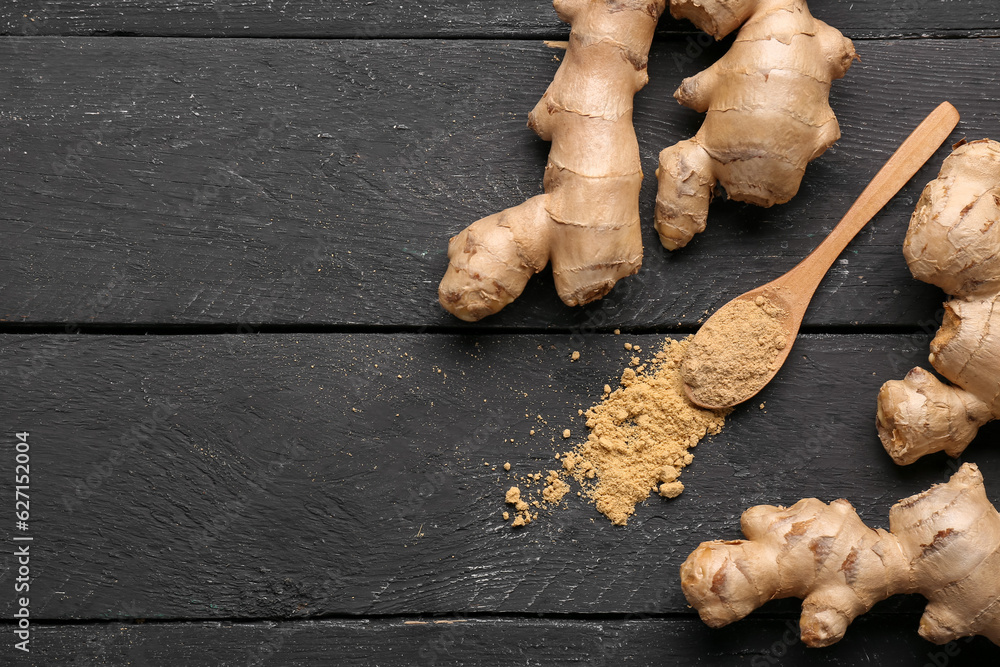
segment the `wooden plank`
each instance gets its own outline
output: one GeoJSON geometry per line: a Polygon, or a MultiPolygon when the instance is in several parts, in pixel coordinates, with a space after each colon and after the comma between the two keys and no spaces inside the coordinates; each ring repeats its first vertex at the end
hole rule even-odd
{"type": "MultiPolygon", "coordinates": [[[[301,0],[278,3],[267,0],[220,0],[209,3],[193,3],[180,0],[149,0],[124,2],[107,0],[20,0],[0,8],[0,30],[9,35],[117,35],[365,38],[404,37],[554,37],[567,32],[546,0],[512,3],[460,2],[456,0],[426,0],[405,3],[362,0],[301,0]]],[[[942,3],[923,0],[829,0],[811,3],[814,14],[845,32],[850,37],[986,35],[1000,34],[1000,11],[992,0],[964,0],[960,3],[942,3]]],[[[694,30],[691,25],[666,16],[660,23],[660,34],[694,30]]]]}
{"type": "MultiPolygon", "coordinates": [[[[894,466],[874,435],[874,398],[880,383],[903,373],[924,357],[926,340],[880,335],[802,336],[783,371],[755,402],[736,411],[721,434],[702,443],[683,478],[688,490],[674,502],[652,497],[625,528],[615,526],[572,495],[566,507],[522,530],[512,530],[501,521],[502,495],[512,482],[504,462],[518,475],[553,468],[564,427],[580,437],[586,430],[576,410],[589,407],[625,367],[627,341],[653,351],[661,336],[557,335],[328,335],[226,336],[3,336],[0,340],[0,369],[4,369],[2,431],[8,441],[17,430],[30,432],[34,548],[39,555],[31,612],[37,619],[221,619],[429,613],[689,613],[678,583],[678,567],[702,540],[737,537],[740,512],[757,503],[789,504],[805,496],[850,498],[865,520],[884,528],[891,504],[950,476],[956,462],[936,455],[904,468],[894,466]]],[[[999,430],[988,426],[967,454],[982,468],[991,499],[1000,503],[1000,452],[990,445],[999,430]]],[[[921,605],[901,596],[883,608],[913,614],[921,605]]],[[[13,474],[0,474],[0,497],[12,497],[13,474]]],[[[14,596],[0,596],[0,613],[10,619],[14,596]]],[[[774,603],[766,613],[793,611],[797,604],[774,603]]],[[[11,472],[12,460],[5,455],[1,469],[11,472]]]]}
{"type": "MultiPolygon", "coordinates": [[[[0,217],[5,229],[5,252],[0,253],[0,321],[41,324],[244,326],[248,325],[449,327],[460,324],[437,305],[437,285],[446,267],[446,240],[471,221],[537,194],[547,146],[524,127],[525,118],[556,69],[558,53],[537,42],[468,41],[76,39],[0,40],[0,52],[10,64],[1,74],[9,139],[0,150],[0,217]]],[[[720,201],[713,204],[709,229],[687,248],[671,254],[660,247],[651,224],[658,150],[695,132],[701,118],[669,97],[680,78],[704,68],[722,52],[715,46],[689,59],[684,40],[659,44],[652,55],[653,80],[636,101],[636,121],[647,175],[642,197],[646,254],[643,270],[592,307],[569,309],[558,301],[548,272],[534,278],[520,300],[480,326],[489,328],[640,329],[694,326],[706,311],[790,268],[828,232],[895,146],[943,98],[956,103],[964,118],[953,138],[996,135],[999,97],[992,73],[1000,62],[1000,40],[905,40],[858,42],[862,59],[834,89],[833,104],[842,121],[844,139],[810,167],[799,197],[772,210],[720,201]]],[[[805,328],[864,325],[932,326],[943,295],[910,277],[899,248],[919,190],[938,172],[946,147],[862,233],[821,286],[805,328]]]]}
{"type": "Polygon", "coordinates": [[[806,665],[852,667],[863,664],[936,665],[986,665],[995,662],[997,647],[981,637],[938,647],[918,638],[915,617],[869,616],[856,620],[843,641],[831,648],[807,650],[795,636],[793,618],[763,618],[756,615],[738,624],[713,632],[694,618],[643,618],[591,621],[544,618],[333,620],[262,623],[160,623],[39,626],[31,655],[15,661],[13,665],[46,667],[80,661],[86,664],[175,665],[214,667],[221,664],[280,666],[321,664],[354,665],[465,665],[478,666],[537,665],[671,665],[730,666],[806,665]]]}

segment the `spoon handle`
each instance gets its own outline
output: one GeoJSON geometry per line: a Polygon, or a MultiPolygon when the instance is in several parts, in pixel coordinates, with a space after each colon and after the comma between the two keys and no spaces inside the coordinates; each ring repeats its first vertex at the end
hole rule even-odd
{"type": "Polygon", "coordinates": [[[948,102],[943,102],[913,131],[875,176],[838,224],[822,243],[790,272],[798,273],[797,281],[802,289],[796,293],[808,303],[819,284],[834,262],[857,233],[869,222],[933,155],[959,122],[959,114],[955,107],[948,102]]]}

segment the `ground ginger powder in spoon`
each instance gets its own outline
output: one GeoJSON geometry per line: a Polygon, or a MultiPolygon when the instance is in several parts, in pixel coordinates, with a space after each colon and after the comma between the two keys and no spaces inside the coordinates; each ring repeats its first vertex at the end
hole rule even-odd
{"type": "Polygon", "coordinates": [[[700,330],[691,343],[682,367],[682,374],[691,390],[692,397],[702,405],[719,406],[734,405],[757,393],[768,381],[777,368],[776,364],[780,352],[786,345],[787,333],[781,323],[785,312],[766,297],[758,295],[753,301],[741,299],[730,302],[714,315],[700,330]]]}

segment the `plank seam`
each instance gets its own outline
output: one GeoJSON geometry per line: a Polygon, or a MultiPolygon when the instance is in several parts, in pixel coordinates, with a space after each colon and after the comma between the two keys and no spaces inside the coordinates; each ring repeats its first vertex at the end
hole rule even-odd
{"type": "MultiPolygon", "coordinates": [[[[269,324],[256,326],[239,323],[209,325],[199,324],[188,325],[126,324],[22,324],[0,323],[0,335],[99,336],[168,336],[251,335],[380,334],[477,335],[573,335],[579,333],[579,328],[570,326],[552,327],[503,327],[448,325],[421,326],[415,325],[294,325],[269,324]]],[[[799,332],[804,335],[927,335],[923,328],[906,325],[882,324],[858,325],[803,325],[799,332]]],[[[680,326],[651,326],[631,327],[619,325],[597,328],[587,327],[588,334],[613,336],[616,329],[625,335],[683,335],[696,333],[701,325],[692,323],[680,326]]]]}
{"type": "MultiPolygon", "coordinates": [[[[335,33],[331,34],[309,33],[289,35],[248,32],[236,33],[144,33],[124,31],[94,31],[90,32],[66,32],[36,33],[30,35],[7,32],[0,32],[0,38],[55,38],[192,39],[220,40],[237,39],[339,41],[512,41],[566,40],[569,31],[531,33],[513,33],[509,35],[486,35],[475,33],[452,33],[444,35],[429,34],[369,36],[335,33]]],[[[943,40],[956,39],[989,39],[1000,38],[1000,28],[958,29],[935,32],[874,34],[842,32],[853,41],[893,41],[931,39],[943,40]]],[[[663,42],[668,37],[695,37],[705,34],[698,31],[669,31],[656,33],[654,43],[663,42]]]]}
{"type": "MultiPolygon", "coordinates": [[[[542,620],[596,622],[623,622],[647,620],[698,620],[697,612],[669,612],[585,613],[581,612],[567,613],[483,612],[429,614],[421,613],[365,614],[321,614],[305,618],[277,617],[247,617],[241,618],[183,617],[98,619],[55,619],[33,618],[33,624],[54,627],[117,625],[217,624],[236,625],[250,625],[268,623],[298,624],[321,623],[333,621],[360,621],[403,622],[410,621],[425,622],[466,620],[471,621],[537,621],[542,620]]],[[[802,611],[795,610],[786,612],[755,612],[751,618],[757,620],[775,620],[798,619],[802,611]]],[[[901,619],[919,615],[919,611],[902,611],[869,612],[865,618],[901,619]]],[[[17,626],[15,622],[4,619],[0,623],[0,628],[17,626]]]]}

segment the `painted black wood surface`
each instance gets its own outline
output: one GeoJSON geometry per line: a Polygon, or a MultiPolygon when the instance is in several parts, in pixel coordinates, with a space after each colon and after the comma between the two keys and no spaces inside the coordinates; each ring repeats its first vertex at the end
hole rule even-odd
{"type": "MultiPolygon", "coordinates": [[[[738,536],[738,515],[750,504],[795,502],[801,496],[849,497],[867,521],[884,527],[893,501],[947,478],[957,463],[938,455],[901,469],[886,457],[873,432],[872,397],[880,384],[919,362],[926,339],[894,335],[802,336],[781,376],[752,404],[735,411],[723,433],[702,443],[683,478],[689,490],[674,502],[651,498],[624,529],[612,527],[592,507],[574,498],[524,531],[512,531],[501,522],[502,494],[511,482],[504,461],[518,474],[552,468],[563,427],[585,431],[576,410],[594,403],[605,381],[613,383],[627,356],[624,341],[652,350],[662,336],[595,335],[446,336],[425,334],[261,335],[244,336],[6,336],[0,342],[10,395],[5,403],[10,429],[30,429],[37,473],[38,551],[45,554],[35,589],[36,613],[46,619],[242,620],[414,614],[616,615],[691,616],[679,591],[677,568],[700,540],[738,536]],[[579,362],[569,361],[572,348],[582,352],[579,362]]],[[[988,427],[969,454],[984,470],[992,497],[997,497],[1000,459],[990,445],[997,431],[988,427]]],[[[896,597],[879,608],[917,622],[920,600],[896,597]]],[[[793,612],[796,603],[769,604],[764,613],[793,612]]],[[[4,616],[15,609],[4,599],[4,616]]]]}
{"type": "MultiPolygon", "coordinates": [[[[652,605],[660,612],[686,612],[676,570],[701,540],[737,536],[739,513],[752,504],[790,504],[802,496],[848,497],[867,520],[885,526],[892,503],[947,478],[956,466],[943,455],[900,469],[885,455],[874,432],[872,398],[883,381],[901,376],[916,360],[903,336],[810,335],[800,339],[779,381],[731,416],[725,431],[701,444],[683,478],[688,490],[674,502],[652,497],[625,529],[612,527],[589,505],[575,499],[525,531],[513,531],[502,523],[503,493],[521,475],[557,467],[564,427],[581,435],[587,431],[576,410],[595,404],[605,383],[614,384],[631,354],[622,345],[630,341],[652,352],[663,336],[473,336],[345,334],[264,335],[15,337],[2,338],[3,367],[16,369],[6,413],[16,429],[46,414],[46,422],[30,429],[44,481],[38,492],[48,566],[61,575],[38,583],[39,613],[55,619],[99,618],[115,611],[122,590],[133,592],[134,618],[239,618],[425,612],[625,613],[652,605]],[[111,572],[115,585],[93,586],[111,572]]],[[[1000,453],[990,448],[991,429],[968,454],[981,466],[990,490],[1000,493],[1000,453]]]]}
{"type": "MultiPolygon", "coordinates": [[[[218,0],[202,3],[169,0],[13,0],[0,9],[0,32],[13,35],[105,35],[322,37],[361,39],[389,37],[434,37],[537,38],[564,35],[568,32],[552,11],[550,3],[531,0],[500,2],[449,0],[419,0],[414,2],[359,0],[289,0],[218,0]]],[[[991,0],[968,0],[945,2],[934,0],[817,0],[810,5],[813,14],[854,38],[950,36],[995,36],[1000,33],[1000,8],[991,0]]],[[[665,15],[658,27],[660,34],[695,33],[691,25],[665,15]]]]}
{"type": "MultiPolygon", "coordinates": [[[[438,307],[436,289],[447,262],[445,241],[472,221],[539,193],[546,146],[525,127],[525,118],[557,66],[557,52],[537,41],[213,40],[35,38],[5,40],[0,51],[14,67],[1,75],[19,92],[10,102],[11,139],[0,156],[8,253],[0,265],[0,282],[5,294],[1,321],[33,324],[170,325],[427,326],[454,326],[457,321],[438,307]]],[[[860,62],[833,89],[845,138],[810,167],[799,197],[771,210],[723,201],[713,203],[708,230],[682,251],[665,252],[651,228],[656,157],[660,149],[694,133],[701,118],[669,97],[682,74],[695,74],[722,51],[716,47],[685,63],[685,42],[656,43],[650,70],[658,74],[640,95],[636,113],[647,179],[642,195],[645,241],[644,269],[595,306],[567,310],[557,299],[549,273],[534,278],[522,299],[480,325],[487,328],[694,327],[707,311],[793,267],[832,228],[891,152],[928,111],[947,97],[961,109],[964,119],[952,138],[997,136],[1000,93],[993,83],[1000,53],[998,40],[925,40],[859,41],[860,62]]],[[[805,323],[808,327],[880,326],[917,327],[931,321],[942,300],[940,291],[912,280],[899,251],[913,204],[948,152],[946,147],[858,238],[823,283],[805,323]]]]}
{"type": "Polygon", "coordinates": [[[609,618],[601,620],[569,620],[547,617],[429,619],[422,621],[391,619],[234,623],[214,622],[71,625],[44,629],[44,646],[29,664],[44,666],[64,663],[68,656],[79,656],[80,663],[102,665],[183,665],[191,667],[234,665],[473,665],[613,666],[676,665],[761,667],[803,663],[823,667],[854,667],[865,664],[898,665],[995,665],[996,646],[981,638],[938,647],[914,638],[915,619],[895,616],[863,617],[854,622],[854,631],[833,649],[807,649],[795,638],[796,622],[793,618],[755,618],[714,632],[692,618],[652,618],[640,616],[636,618],[609,618]]]}
{"type": "MultiPolygon", "coordinates": [[[[506,461],[520,474],[553,468],[563,428],[585,432],[578,412],[625,368],[625,341],[651,351],[665,336],[693,331],[706,311],[791,267],[823,237],[902,138],[936,103],[949,98],[964,116],[952,139],[1000,136],[997,118],[1000,12],[993,1],[813,0],[813,12],[853,37],[862,60],[834,87],[832,100],[845,137],[813,165],[794,202],[767,211],[717,200],[706,233],[680,253],[665,253],[650,230],[656,153],[695,131],[700,120],[669,97],[681,78],[703,69],[723,53],[682,22],[664,19],[650,59],[651,82],[636,100],[636,122],[647,179],[642,195],[646,255],[642,271],[592,307],[570,310],[558,303],[548,274],[537,276],[519,302],[479,325],[461,325],[435,304],[447,238],[475,219],[538,193],[546,148],[523,124],[561,55],[539,40],[566,36],[547,3],[345,2],[21,0],[0,6],[0,230],[0,437],[29,430],[33,457],[33,651],[28,657],[12,651],[14,562],[0,557],[0,665],[614,664],[741,665],[980,665],[996,663],[1000,649],[982,639],[938,648],[916,636],[923,599],[903,596],[881,603],[832,648],[806,651],[794,636],[798,602],[775,601],[729,629],[709,630],[687,606],[679,589],[677,567],[701,540],[738,536],[738,515],[751,504],[848,497],[869,524],[884,527],[893,502],[947,478],[958,462],[935,455],[903,469],[892,464],[874,436],[874,394],[881,383],[923,364],[942,294],[910,279],[899,249],[915,199],[946,153],[946,147],[856,240],[821,287],[787,367],[754,403],[736,410],[722,433],[699,444],[677,500],[650,499],[622,529],[574,497],[523,532],[501,523],[506,461]]],[[[983,469],[991,499],[1000,505],[1000,429],[988,425],[964,458],[983,469]]],[[[0,462],[0,498],[12,498],[11,460],[0,462]]],[[[5,518],[0,533],[7,553],[12,522],[5,518]]]]}

